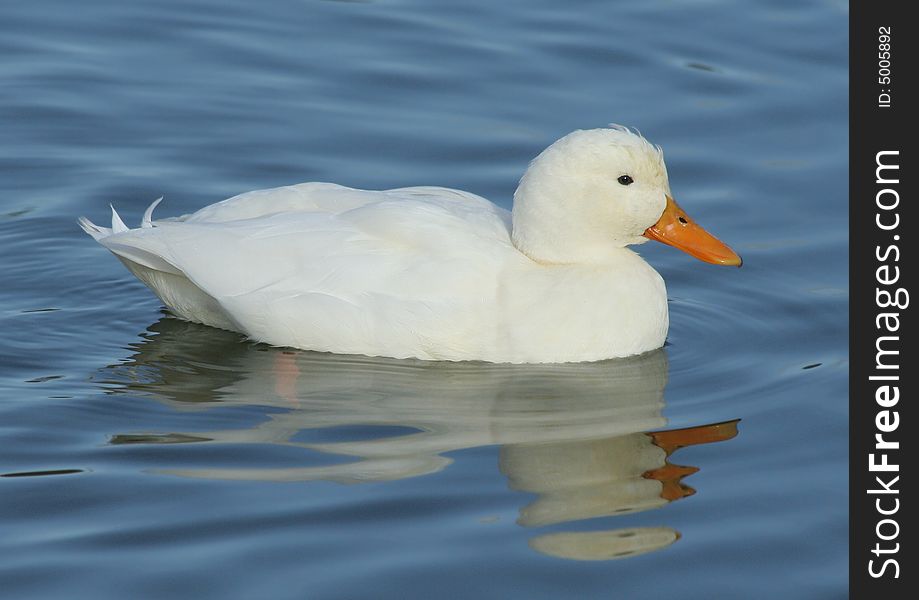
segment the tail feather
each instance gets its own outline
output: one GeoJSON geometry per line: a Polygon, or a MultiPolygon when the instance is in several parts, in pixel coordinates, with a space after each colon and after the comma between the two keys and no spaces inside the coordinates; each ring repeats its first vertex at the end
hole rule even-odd
{"type": "Polygon", "coordinates": [[[97,241],[112,234],[112,230],[109,228],[98,226],[85,217],[82,216],[77,219],[79,224],[83,230],[97,241]]]}
{"type": "Polygon", "coordinates": [[[152,202],[147,209],[146,209],[142,219],[141,226],[143,228],[149,228],[153,227],[152,216],[153,211],[157,206],[163,199],[162,195],[161,197],[152,202]]]}
{"type": "MultiPolygon", "coordinates": [[[[111,235],[130,231],[130,229],[124,222],[113,206],[110,205],[112,212],[112,228],[98,226],[87,218],[82,216],[78,218],[78,223],[83,230],[97,241],[111,235]]],[[[155,226],[152,220],[152,214],[157,205],[164,199],[161,197],[156,200],[145,210],[141,223],[141,228],[151,228],[155,226]]]]}
{"type": "Polygon", "coordinates": [[[113,205],[109,204],[112,212],[112,230],[114,234],[121,233],[129,231],[129,229],[118,214],[113,205]]]}

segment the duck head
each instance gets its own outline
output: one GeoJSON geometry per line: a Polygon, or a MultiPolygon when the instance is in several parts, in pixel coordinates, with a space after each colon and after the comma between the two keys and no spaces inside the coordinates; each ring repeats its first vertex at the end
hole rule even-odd
{"type": "Polygon", "coordinates": [[[694,222],[672,198],[662,150],[626,127],[614,126],[607,129],[578,130],[556,141],[533,160],[520,182],[514,197],[513,220],[513,239],[516,247],[533,260],[546,263],[598,262],[628,245],[643,243],[651,239],[673,246],[703,261],[714,264],[740,266],[743,261],[733,250],[694,222]]]}

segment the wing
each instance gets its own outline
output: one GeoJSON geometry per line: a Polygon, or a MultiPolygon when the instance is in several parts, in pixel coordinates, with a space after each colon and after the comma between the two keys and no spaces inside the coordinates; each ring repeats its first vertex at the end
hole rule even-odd
{"type": "Polygon", "coordinates": [[[221,222],[236,221],[282,213],[314,213],[337,214],[378,203],[384,200],[416,200],[445,209],[458,215],[462,214],[468,217],[483,213],[497,216],[505,225],[504,229],[510,230],[510,213],[482,197],[462,190],[430,186],[418,186],[379,191],[362,190],[325,182],[310,182],[296,185],[248,192],[208,206],[194,213],[177,219],[186,222],[221,222]]]}
{"type": "Polygon", "coordinates": [[[286,188],[253,192],[215,204],[177,221],[158,221],[151,227],[122,231],[98,240],[121,257],[164,272],[178,272],[219,303],[247,335],[269,343],[353,353],[418,355],[418,344],[433,348],[480,343],[469,337],[472,330],[481,332],[504,264],[518,256],[510,240],[510,213],[475,195],[443,188],[410,188],[373,192],[326,184],[305,184],[286,188]]]}

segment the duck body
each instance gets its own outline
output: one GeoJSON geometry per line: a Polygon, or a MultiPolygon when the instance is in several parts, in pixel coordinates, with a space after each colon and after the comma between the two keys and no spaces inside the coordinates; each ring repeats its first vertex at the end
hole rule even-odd
{"type": "MultiPolygon", "coordinates": [[[[665,283],[655,270],[614,236],[593,234],[607,227],[603,211],[573,224],[564,206],[542,207],[559,196],[531,165],[515,196],[514,214],[469,192],[437,187],[412,187],[381,191],[360,190],[329,183],[310,183],[246,193],[206,207],[190,215],[153,222],[149,208],[140,228],[128,229],[114,210],[112,229],[80,219],[83,229],[110,250],[179,318],[242,333],[253,340],[275,345],[338,353],[454,361],[473,360],[513,363],[583,362],[632,355],[662,347],[669,327],[665,283]],[[567,229],[582,231],[576,244],[567,242],[567,229]],[[532,212],[550,213],[528,220],[532,212]]],[[[622,238],[641,236],[649,223],[655,223],[669,198],[663,193],[622,238]]],[[[629,221],[628,215],[613,214],[613,222],[629,221]]]]}

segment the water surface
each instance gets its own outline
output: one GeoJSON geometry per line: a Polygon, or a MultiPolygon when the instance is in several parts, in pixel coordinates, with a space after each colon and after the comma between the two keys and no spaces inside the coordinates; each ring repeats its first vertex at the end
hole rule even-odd
{"type": "Polygon", "coordinates": [[[838,598],[847,595],[847,4],[840,2],[503,2],[217,2],[212,0],[47,2],[4,5],[0,28],[0,482],[0,595],[12,598],[726,598],[838,598]],[[467,189],[509,208],[516,181],[533,155],[571,129],[631,124],[665,148],[674,195],[689,213],[744,255],[743,270],[710,267],[661,244],[639,248],[668,282],[672,325],[667,347],[642,357],[584,365],[511,367],[343,357],[270,348],[166,316],[152,294],[74,224],[80,214],[102,223],[112,202],[131,224],[162,194],[161,216],[185,213],[243,191],[317,179],[368,188],[439,184],[467,189]]]}

